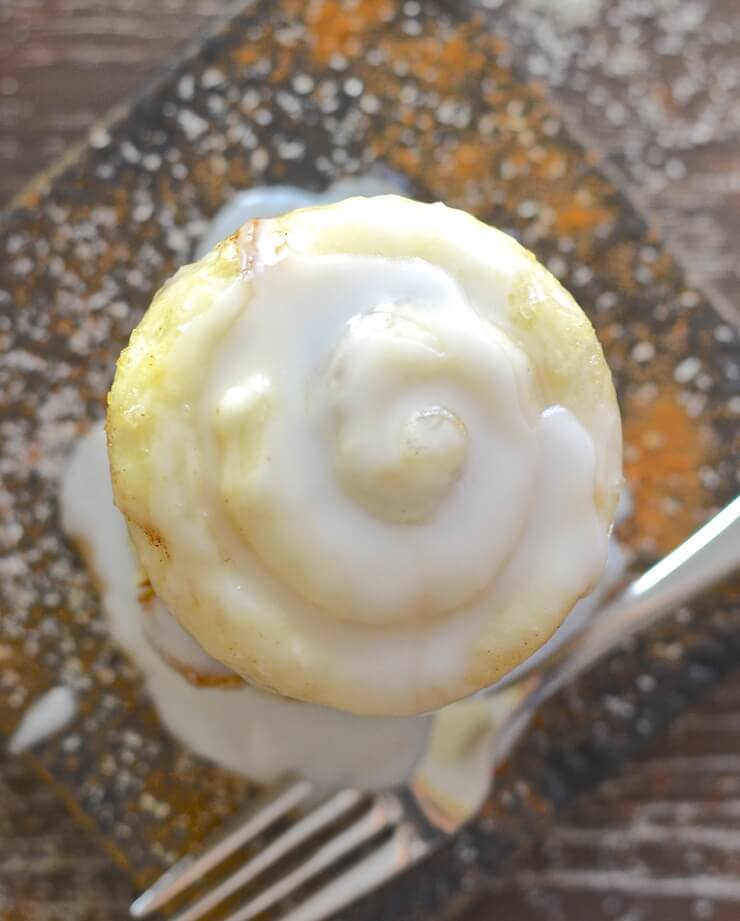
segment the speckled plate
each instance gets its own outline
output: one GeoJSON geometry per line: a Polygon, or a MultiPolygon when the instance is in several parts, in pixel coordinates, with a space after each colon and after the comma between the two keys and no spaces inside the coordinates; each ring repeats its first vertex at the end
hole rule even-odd
{"type": "MultiPolygon", "coordinates": [[[[237,189],[275,181],[319,189],[338,177],[388,167],[407,176],[416,195],[464,208],[518,236],[572,289],[594,321],[617,382],[625,420],[625,466],[636,509],[622,531],[640,566],[669,549],[736,492],[738,339],[685,278],[650,227],[566,128],[544,89],[516,78],[507,46],[480,19],[426,2],[265,0],[251,4],[188,57],[175,63],[153,87],[92,132],[88,143],[27,189],[0,223],[0,446],[0,549],[0,731],[10,733],[27,703],[59,681],[80,689],[81,713],[70,731],[40,748],[33,758],[141,887],[256,790],[245,781],[193,758],[161,731],[136,674],[108,641],[95,592],[80,558],[61,535],[57,515],[58,477],[73,440],[100,416],[116,356],[157,286],[190,255],[211,214],[237,189]]],[[[454,846],[349,914],[360,919],[434,917],[462,893],[474,891],[526,848],[561,805],[633,756],[699,690],[713,683],[740,658],[740,604],[729,590],[688,609],[618,653],[548,705],[527,740],[503,770],[484,816],[454,846]]]]}

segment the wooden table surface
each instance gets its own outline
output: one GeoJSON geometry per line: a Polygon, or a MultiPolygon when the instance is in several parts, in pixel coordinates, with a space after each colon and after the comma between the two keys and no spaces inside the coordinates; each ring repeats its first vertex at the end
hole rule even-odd
{"type": "MultiPolygon", "coordinates": [[[[536,77],[549,80],[576,128],[602,148],[607,165],[664,228],[667,237],[696,280],[714,289],[719,309],[737,321],[738,262],[734,245],[740,233],[740,94],[740,7],[735,0],[558,0],[480,0],[496,25],[520,49],[522,65],[536,77]]],[[[740,675],[684,716],[641,762],[575,805],[511,879],[454,912],[455,918],[476,921],[492,918],[520,921],[588,921],[599,918],[638,921],[706,919],[736,921],[740,916],[740,675]]],[[[214,0],[15,0],[0,4],[0,204],[9,200],[22,183],[79,137],[95,117],[120,100],[176,48],[227,10],[228,4],[214,0]]],[[[52,790],[29,774],[25,761],[0,758],[0,921],[114,921],[125,918],[129,884],[68,815],[52,790]]]]}

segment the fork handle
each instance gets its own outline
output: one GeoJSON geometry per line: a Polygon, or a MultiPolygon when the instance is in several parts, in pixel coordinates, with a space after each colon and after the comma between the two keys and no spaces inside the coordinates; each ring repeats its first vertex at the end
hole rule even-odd
{"type": "Polygon", "coordinates": [[[540,680],[533,694],[538,705],[627,639],[644,630],[668,612],[724,578],[740,566],[740,496],[738,496],[683,543],[630,584],[599,612],[595,620],[583,626],[539,665],[540,680]]]}

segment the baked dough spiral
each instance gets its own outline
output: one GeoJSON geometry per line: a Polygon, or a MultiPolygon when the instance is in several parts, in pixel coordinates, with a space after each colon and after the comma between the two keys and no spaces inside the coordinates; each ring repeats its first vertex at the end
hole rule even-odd
{"type": "Polygon", "coordinates": [[[531,255],[508,236],[459,211],[389,195],[294,211],[279,218],[250,222],[199,262],[181,269],[158,293],[119,360],[109,400],[107,430],[114,491],[144,570],[159,597],[207,652],[250,682],[290,697],[360,713],[391,715],[419,713],[459,699],[497,680],[540,646],[601,574],[621,478],[621,431],[613,384],[594,331],[575,301],[531,255]]]}

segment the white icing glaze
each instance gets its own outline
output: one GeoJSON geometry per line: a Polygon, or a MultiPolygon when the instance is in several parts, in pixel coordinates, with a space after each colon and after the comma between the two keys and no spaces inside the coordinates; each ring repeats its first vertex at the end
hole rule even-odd
{"type": "MultiPolygon", "coordinates": [[[[249,311],[239,318],[216,355],[204,356],[214,370],[195,415],[217,432],[216,463],[203,465],[204,491],[217,499],[211,510],[216,528],[225,514],[240,539],[226,543],[234,565],[211,570],[217,593],[229,594],[243,578],[241,539],[252,548],[265,568],[301,598],[340,621],[389,626],[451,613],[485,594],[489,614],[502,585],[544,559],[566,500],[571,523],[556,562],[565,583],[586,588],[603,563],[606,535],[593,504],[593,447],[578,421],[565,409],[545,406],[539,413],[527,357],[470,309],[448,275],[425,262],[341,256],[322,258],[320,268],[296,255],[270,270],[269,289],[255,280],[249,311]],[[311,336],[285,334],[300,326],[297,309],[311,317],[311,336]]],[[[157,504],[156,520],[166,522],[165,533],[177,532],[178,504],[169,495],[157,504]]],[[[453,627],[444,642],[445,665],[432,667],[443,682],[445,669],[458,670],[463,664],[450,652],[459,643],[453,627]]],[[[197,566],[204,548],[198,536],[178,547],[197,566]]],[[[161,441],[162,469],[168,465],[180,433],[172,430],[173,442],[161,441]]],[[[226,530],[210,537],[219,545],[226,530]]]]}
{"type": "MultiPolygon", "coordinates": [[[[60,494],[63,528],[81,547],[98,586],[111,635],[143,673],[147,688],[164,726],[196,754],[264,783],[288,771],[298,771],[324,789],[350,784],[373,789],[393,785],[407,777],[420,752],[430,724],[429,718],[380,718],[357,717],[312,705],[290,701],[246,687],[225,690],[192,686],[153,649],[144,630],[144,616],[137,600],[137,568],[123,518],[113,504],[103,425],[96,425],[78,441],[63,478],[60,494]]],[[[210,659],[184,631],[174,638],[175,648],[194,668],[202,669],[210,659]]]]}
{"type": "Polygon", "coordinates": [[[21,754],[60,732],[68,726],[76,716],[78,711],[76,696],[73,690],[66,686],[57,686],[44,693],[30,704],[9,741],[7,750],[12,754],[21,754]]]}
{"type": "MultiPolygon", "coordinates": [[[[573,599],[593,586],[605,559],[607,534],[594,503],[594,453],[591,439],[569,410],[540,403],[526,355],[477,314],[445,272],[423,261],[354,256],[306,258],[292,252],[271,268],[268,281],[239,279],[213,304],[193,340],[198,360],[212,369],[192,408],[186,429],[179,419],[161,430],[150,451],[157,488],[148,501],[151,518],[171,544],[177,577],[198,570],[209,609],[240,610],[246,581],[259,608],[283,619],[294,644],[302,642],[297,620],[310,621],[316,637],[312,654],[329,657],[322,669],[342,673],[341,684],[367,688],[365,703],[352,701],[351,709],[382,703],[373,697],[380,685],[391,700],[407,697],[412,710],[414,687],[457,685],[487,620],[530,582],[534,568],[551,588],[573,599]],[[183,497],[203,514],[196,522],[183,507],[183,497]],[[247,297],[240,287],[250,283],[249,309],[233,316],[247,297]],[[173,467],[185,454],[188,469],[173,467]],[[215,331],[230,326],[226,339],[215,331]],[[307,329],[299,315],[312,317],[307,329]]],[[[180,581],[172,596],[192,590],[180,581]]]]}
{"type": "MultiPolygon", "coordinates": [[[[285,186],[259,187],[238,193],[218,212],[197,247],[196,258],[200,258],[210,251],[217,243],[252,219],[270,217],[298,208],[335,202],[352,195],[379,195],[405,191],[405,179],[393,173],[375,176],[354,177],[337,180],[322,193],[314,193],[297,187],[285,186]]],[[[625,552],[615,537],[609,543],[607,561],[603,576],[594,590],[577,603],[556,636],[534,653],[534,660],[542,660],[547,656],[553,644],[562,640],[594,615],[603,598],[620,579],[626,568],[625,552]]],[[[441,448],[447,448],[449,465],[428,469],[432,477],[447,474],[447,485],[462,464],[467,443],[467,431],[456,417],[443,411],[410,418],[411,427],[431,429],[441,448]],[[441,416],[442,424],[434,424],[441,416]]],[[[361,423],[355,418],[351,427],[362,442],[367,453],[359,458],[364,468],[359,479],[366,479],[370,465],[367,460],[375,455],[373,440],[376,435],[376,419],[367,411],[361,423]]],[[[240,400],[255,399],[256,392],[238,388],[226,397],[227,408],[238,413],[240,400]],[[229,400],[235,403],[228,407],[229,400]]],[[[359,323],[346,331],[351,344],[362,347],[357,341],[366,330],[377,323],[377,315],[370,315],[370,322],[359,323]]],[[[621,494],[616,520],[621,522],[631,514],[631,498],[625,488],[621,494]]],[[[256,377],[251,384],[264,395],[270,384],[265,378],[256,377]]],[[[343,356],[350,372],[356,372],[346,348],[343,356]]],[[[391,515],[398,515],[398,504],[389,502],[391,515]]],[[[405,482],[405,499],[416,484],[405,482]]],[[[414,472],[418,482],[420,471],[418,466],[414,472]]],[[[200,649],[186,633],[187,640],[200,649]]],[[[445,487],[438,478],[435,485],[445,487]]]]}
{"type": "Polygon", "coordinates": [[[77,443],[62,481],[60,492],[61,518],[64,530],[74,537],[94,574],[108,614],[115,640],[137,661],[142,639],[147,638],[145,664],[149,662],[150,643],[172,662],[176,660],[196,673],[214,676],[230,673],[224,665],[211,658],[177,622],[156,596],[140,606],[139,599],[140,572],[130,544],[124,519],[114,506],[107,458],[104,425],[99,423],[77,443]]]}
{"type": "Polygon", "coordinates": [[[385,171],[381,174],[342,178],[334,182],[321,194],[297,187],[284,185],[257,187],[237,193],[216,213],[196,248],[195,258],[200,259],[210,251],[222,240],[239,229],[243,224],[251,219],[273,217],[295,209],[320,204],[329,204],[354,195],[370,196],[395,193],[402,194],[406,191],[407,183],[405,179],[389,171],[385,171]]]}
{"type": "MultiPolygon", "coordinates": [[[[467,736],[483,733],[506,707],[507,697],[465,702],[445,708],[432,717],[381,719],[355,716],[286,700],[245,687],[226,690],[193,687],[152,648],[144,628],[145,616],[137,600],[137,568],[122,516],[113,505],[103,426],[99,423],[77,442],[62,481],[60,498],[63,528],[81,547],[97,584],[112,637],[143,673],[150,696],[166,729],[198,755],[265,783],[294,769],[326,789],[347,785],[378,789],[406,780],[421,752],[430,729],[434,725],[434,745],[444,751],[468,746],[467,736]]],[[[601,598],[623,575],[626,556],[617,541],[612,538],[606,572],[597,589],[577,605],[557,635],[535,655],[542,656],[569,631],[594,615],[601,598]]],[[[177,655],[195,670],[207,670],[213,661],[172,618],[167,633],[177,655]]],[[[478,757],[491,758],[488,748],[479,749],[474,739],[475,757],[467,758],[461,790],[467,795],[480,796],[482,772],[476,768],[478,757]]],[[[28,718],[22,722],[11,742],[11,751],[25,749],[49,733],[49,725],[62,729],[68,720],[50,720],[42,707],[42,733],[29,742],[28,718]]],[[[69,712],[70,691],[64,687],[63,711],[69,712]]],[[[56,696],[52,712],[59,714],[56,696]]]]}

